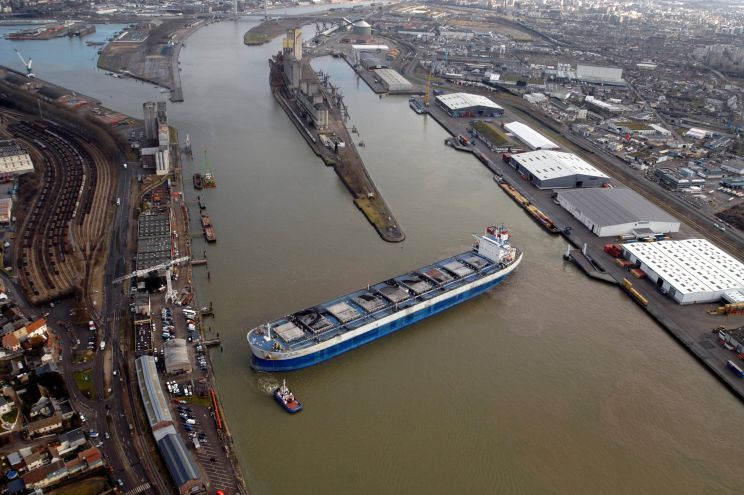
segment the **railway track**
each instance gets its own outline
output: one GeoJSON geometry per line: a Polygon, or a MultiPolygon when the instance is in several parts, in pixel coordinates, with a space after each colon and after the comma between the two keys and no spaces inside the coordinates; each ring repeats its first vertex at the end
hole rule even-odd
{"type": "Polygon", "coordinates": [[[102,205],[101,197],[107,197],[112,184],[110,173],[100,172],[109,168],[101,152],[87,139],[63,128],[46,122],[17,120],[7,127],[14,136],[23,141],[41,155],[43,171],[40,190],[33,199],[20,232],[21,241],[18,262],[21,280],[32,301],[38,303],[64,296],[70,293],[79,282],[83,264],[89,261],[88,252],[82,253],[74,247],[73,235],[86,246],[101,244],[106,216],[105,201],[102,205]],[[99,178],[102,174],[106,178],[104,190],[100,189],[99,178]]]}

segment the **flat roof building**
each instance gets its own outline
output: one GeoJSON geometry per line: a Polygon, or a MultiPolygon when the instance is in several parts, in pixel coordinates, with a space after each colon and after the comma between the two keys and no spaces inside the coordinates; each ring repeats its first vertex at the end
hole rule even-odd
{"type": "Polygon", "coordinates": [[[177,433],[173,432],[168,434],[156,441],[162,457],[171,476],[181,495],[188,494],[199,490],[201,483],[201,477],[197,466],[191,453],[187,450],[183,441],[177,433]]]}
{"type": "Polygon", "coordinates": [[[511,155],[509,163],[523,176],[540,189],[595,187],[600,186],[609,180],[608,176],[576,155],[570,153],[547,150],[541,150],[511,155]]]}
{"type": "Polygon", "coordinates": [[[375,75],[379,77],[384,87],[389,91],[410,91],[412,88],[412,84],[404,77],[395,70],[387,68],[382,68],[374,71],[375,75]]]}
{"type": "Polygon", "coordinates": [[[731,159],[721,164],[721,170],[732,173],[738,175],[744,175],[744,160],[738,159],[731,159]]]}
{"type": "Polygon", "coordinates": [[[497,117],[503,115],[503,108],[485,96],[466,93],[453,93],[449,94],[436,96],[435,100],[438,106],[453,117],[497,117]]]}
{"type": "Polygon", "coordinates": [[[624,85],[624,81],[622,77],[622,68],[594,66],[578,64],[576,72],[577,79],[581,81],[593,83],[613,85],[624,85]]]}
{"type": "Polygon", "coordinates": [[[190,373],[192,369],[188,354],[187,343],[185,339],[172,339],[164,343],[164,352],[165,370],[166,374],[190,373]]]}
{"type": "Polygon", "coordinates": [[[640,263],[640,267],[662,292],[666,293],[680,304],[716,302],[722,298],[724,293],[744,290],[744,264],[704,239],[688,239],[686,240],[623,244],[625,257],[634,262],[640,263]]]}
{"type": "Polygon", "coordinates": [[[557,199],[560,205],[570,213],[598,237],[618,236],[646,232],[656,234],[679,232],[680,222],[675,218],[648,201],[633,190],[625,188],[590,188],[588,189],[575,189],[558,192],[557,199]]]}
{"type": "Polygon", "coordinates": [[[524,144],[532,150],[555,150],[560,148],[559,146],[547,138],[530,127],[520,122],[512,122],[504,125],[504,129],[511,133],[524,144]]]}
{"type": "Polygon", "coordinates": [[[150,427],[154,429],[164,426],[172,422],[172,417],[158,377],[155,358],[151,356],[141,356],[136,361],[136,371],[140,392],[150,427]]]}
{"type": "Polygon", "coordinates": [[[26,150],[16,143],[16,140],[0,140],[0,175],[10,175],[21,174],[34,171],[34,167],[30,157],[26,150]]]}

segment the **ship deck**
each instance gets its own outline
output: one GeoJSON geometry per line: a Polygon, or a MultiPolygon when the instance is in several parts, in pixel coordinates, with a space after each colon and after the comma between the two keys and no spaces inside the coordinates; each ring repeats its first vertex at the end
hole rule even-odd
{"type": "MultiPolygon", "coordinates": [[[[294,351],[312,346],[363,326],[419,303],[430,299],[495,273],[509,264],[496,263],[472,250],[442,260],[365,288],[275,320],[271,322],[271,339],[266,340],[267,326],[263,325],[252,330],[249,335],[251,345],[265,351],[294,351]]],[[[513,259],[518,259],[518,253],[513,259]]]]}

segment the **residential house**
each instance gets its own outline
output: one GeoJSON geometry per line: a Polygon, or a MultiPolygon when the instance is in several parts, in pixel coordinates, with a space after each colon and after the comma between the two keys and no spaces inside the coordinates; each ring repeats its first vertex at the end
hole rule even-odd
{"type": "Polygon", "coordinates": [[[45,450],[41,450],[33,451],[30,449],[22,449],[21,453],[26,467],[30,471],[36,469],[44,465],[47,458],[45,450]],[[24,450],[28,450],[25,453],[24,450]]]}
{"type": "Polygon", "coordinates": [[[2,415],[6,414],[10,412],[14,409],[15,405],[13,401],[9,401],[5,396],[1,395],[0,396],[0,415],[2,415]]]}
{"type": "Polygon", "coordinates": [[[59,455],[62,456],[76,450],[81,446],[86,444],[87,442],[84,431],[80,428],[79,428],[58,434],[58,440],[59,444],[56,448],[59,455]]]}
{"type": "Polygon", "coordinates": [[[29,472],[22,476],[22,478],[27,488],[35,489],[40,488],[44,488],[53,484],[67,476],[68,472],[63,461],[57,461],[29,472]]]}
{"type": "Polygon", "coordinates": [[[41,318],[27,325],[26,324],[26,328],[27,338],[38,336],[44,336],[47,332],[47,324],[45,319],[41,318]]]}
{"type": "Polygon", "coordinates": [[[21,347],[19,339],[17,338],[15,334],[11,332],[6,334],[2,337],[2,347],[7,350],[13,352],[19,351],[21,347]]]}
{"type": "Polygon", "coordinates": [[[53,416],[36,421],[30,422],[28,426],[28,434],[31,436],[40,435],[58,430],[62,428],[62,419],[60,415],[56,414],[53,416]]]}

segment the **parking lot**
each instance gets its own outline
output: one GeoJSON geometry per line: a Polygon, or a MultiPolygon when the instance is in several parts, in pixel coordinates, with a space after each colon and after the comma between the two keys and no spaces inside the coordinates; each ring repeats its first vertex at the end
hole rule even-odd
{"type": "Polygon", "coordinates": [[[208,492],[214,494],[219,488],[227,493],[236,493],[238,488],[222,445],[222,441],[217,430],[211,407],[207,407],[194,404],[178,404],[173,411],[174,416],[179,418],[178,432],[183,435],[187,446],[192,452],[206,475],[205,484],[208,488],[208,492]],[[186,421],[194,421],[194,425],[189,425],[186,421]],[[187,418],[182,417],[181,414],[185,414],[187,418]]]}

